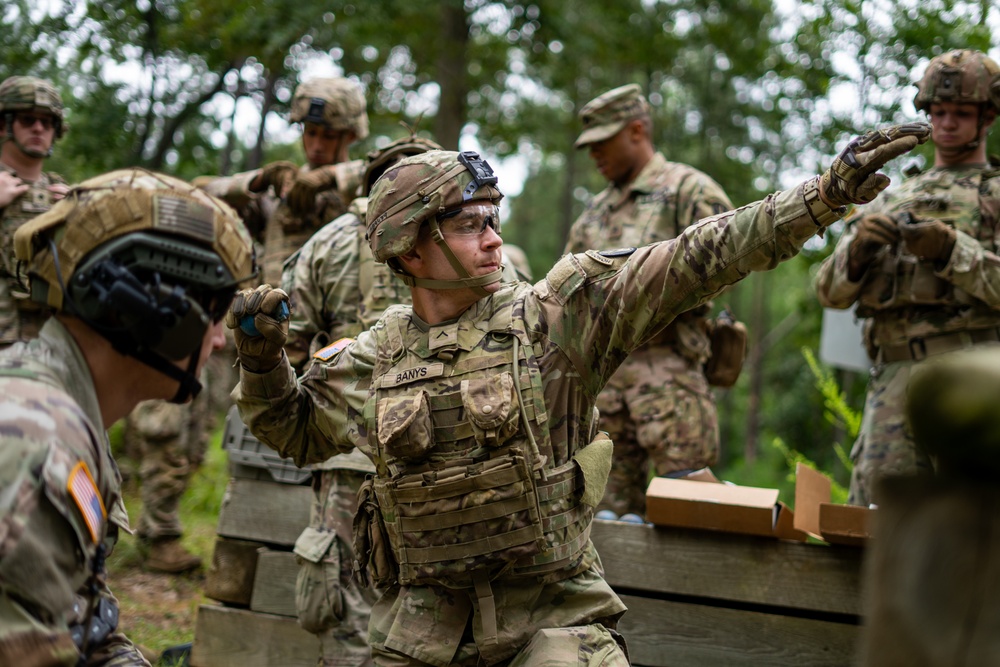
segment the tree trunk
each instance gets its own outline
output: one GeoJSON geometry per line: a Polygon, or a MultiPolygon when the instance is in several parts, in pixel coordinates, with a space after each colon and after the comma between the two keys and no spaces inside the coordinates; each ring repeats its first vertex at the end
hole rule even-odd
{"type": "Polygon", "coordinates": [[[457,151],[462,128],[466,117],[466,102],[469,86],[466,68],[466,53],[469,37],[469,30],[464,4],[459,0],[449,0],[440,5],[440,20],[441,32],[436,39],[441,48],[436,65],[440,90],[440,99],[438,112],[434,124],[434,137],[445,149],[457,151]]]}
{"type": "Polygon", "coordinates": [[[260,167],[263,161],[264,149],[266,138],[265,127],[266,129],[266,118],[273,106],[274,100],[275,77],[268,74],[265,79],[264,86],[262,91],[263,97],[261,112],[261,121],[258,130],[257,139],[254,146],[248,155],[245,166],[246,170],[251,170],[260,167]]]}
{"type": "Polygon", "coordinates": [[[748,463],[756,460],[759,450],[760,411],[763,386],[763,370],[765,336],[768,328],[767,291],[768,276],[765,272],[752,275],[752,304],[750,318],[750,333],[752,340],[748,356],[749,386],[745,435],[744,458],[748,463]]]}

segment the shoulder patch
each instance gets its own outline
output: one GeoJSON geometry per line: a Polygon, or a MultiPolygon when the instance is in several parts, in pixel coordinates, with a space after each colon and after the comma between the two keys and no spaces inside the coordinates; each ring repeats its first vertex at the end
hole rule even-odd
{"type": "Polygon", "coordinates": [[[85,462],[80,460],[71,471],[68,480],[67,489],[81,513],[88,528],[92,539],[95,544],[100,542],[104,532],[103,527],[107,515],[105,507],[92,476],[85,462]]]}
{"type": "Polygon", "coordinates": [[[632,254],[636,251],[636,247],[625,247],[616,249],[600,251],[599,254],[604,257],[619,257],[628,256],[632,254]]]}
{"type": "Polygon", "coordinates": [[[328,361],[334,356],[345,348],[354,341],[354,338],[349,338],[345,337],[338,340],[317,351],[312,355],[314,359],[317,359],[323,361],[328,361]]]}

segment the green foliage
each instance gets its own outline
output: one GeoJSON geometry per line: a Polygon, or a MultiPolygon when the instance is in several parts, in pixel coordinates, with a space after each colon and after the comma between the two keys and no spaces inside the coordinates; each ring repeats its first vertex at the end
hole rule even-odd
{"type": "MultiPolygon", "coordinates": [[[[824,417],[830,422],[845,429],[851,441],[858,437],[862,419],[862,412],[851,407],[846,399],[846,395],[840,388],[836,380],[830,372],[820,366],[811,349],[804,347],[802,353],[810,370],[816,379],[816,387],[823,397],[825,406],[824,417]]],[[[834,443],[834,449],[840,461],[848,471],[852,470],[853,466],[843,446],[839,443],[834,443]]]]}

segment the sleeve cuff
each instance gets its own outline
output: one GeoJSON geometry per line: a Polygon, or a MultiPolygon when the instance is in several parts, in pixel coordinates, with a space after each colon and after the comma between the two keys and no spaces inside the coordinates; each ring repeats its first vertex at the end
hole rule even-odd
{"type": "Polygon", "coordinates": [[[843,206],[832,209],[824,203],[820,195],[820,177],[817,176],[805,182],[802,186],[803,201],[810,216],[818,227],[824,228],[835,222],[845,215],[847,208],[843,206]]]}

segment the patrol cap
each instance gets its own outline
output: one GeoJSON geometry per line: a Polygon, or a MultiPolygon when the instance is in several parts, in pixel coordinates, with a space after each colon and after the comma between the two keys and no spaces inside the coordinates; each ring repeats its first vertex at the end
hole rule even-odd
{"type": "Polygon", "coordinates": [[[579,113],[584,129],[574,144],[576,148],[582,148],[590,144],[606,140],[621,131],[629,121],[649,114],[650,107],[638,84],[629,84],[608,91],[587,103],[579,113]]]}

